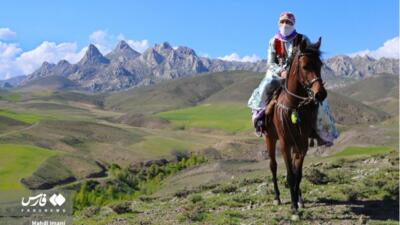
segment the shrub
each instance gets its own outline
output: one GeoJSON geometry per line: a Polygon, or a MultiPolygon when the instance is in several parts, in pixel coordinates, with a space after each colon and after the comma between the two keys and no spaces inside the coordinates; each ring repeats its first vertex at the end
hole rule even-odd
{"type": "Polygon", "coordinates": [[[132,212],[131,206],[129,202],[120,202],[122,203],[117,203],[110,206],[110,207],[115,213],[120,214],[132,212]]]}
{"type": "Polygon", "coordinates": [[[260,178],[245,178],[240,182],[240,186],[244,186],[253,184],[257,183],[261,183],[264,181],[260,178]]]}
{"type": "Polygon", "coordinates": [[[179,198],[183,198],[188,196],[192,191],[186,190],[179,190],[181,191],[177,191],[174,195],[179,198]]]}
{"type": "Polygon", "coordinates": [[[189,205],[188,205],[184,207],[185,211],[183,213],[183,217],[193,222],[200,222],[204,220],[206,218],[207,214],[205,204],[203,201],[201,201],[194,203],[190,202],[189,205]]]}
{"type": "Polygon", "coordinates": [[[192,203],[196,203],[203,200],[202,196],[198,194],[194,195],[192,195],[190,199],[190,200],[192,203]]]}
{"type": "MultiPolygon", "coordinates": [[[[160,187],[162,179],[169,175],[173,174],[185,168],[197,165],[206,161],[205,157],[193,155],[187,158],[181,157],[182,160],[177,162],[168,162],[162,165],[152,164],[148,167],[142,165],[138,167],[133,171],[128,168],[122,168],[116,164],[112,164],[109,168],[110,180],[100,186],[98,181],[87,181],[83,182],[78,191],[74,197],[74,210],[80,210],[89,206],[101,206],[108,202],[117,199],[130,199],[133,197],[143,194],[147,195],[153,193],[160,187]]],[[[176,193],[175,196],[180,197],[185,197],[194,191],[182,191],[176,193]]]]}
{"type": "Polygon", "coordinates": [[[226,184],[228,185],[223,185],[211,191],[214,193],[229,193],[236,192],[238,188],[236,185],[230,184],[226,184]]]}
{"type": "Polygon", "coordinates": [[[326,174],[315,168],[310,168],[312,169],[307,170],[304,176],[307,180],[314,184],[325,184],[329,182],[328,176],[326,174]]]}

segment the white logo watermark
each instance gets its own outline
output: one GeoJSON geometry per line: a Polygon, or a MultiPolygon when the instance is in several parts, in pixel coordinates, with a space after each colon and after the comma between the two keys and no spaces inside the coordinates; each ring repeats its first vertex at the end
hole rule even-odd
{"type": "MultiPolygon", "coordinates": [[[[21,202],[21,203],[23,207],[30,206],[36,206],[45,207],[47,203],[47,198],[45,193],[41,193],[34,196],[32,196],[27,199],[27,201],[26,202],[23,196],[21,202]]],[[[49,201],[54,207],[61,206],[65,203],[66,199],[65,198],[62,194],[53,194],[49,199],[49,201]]]]}

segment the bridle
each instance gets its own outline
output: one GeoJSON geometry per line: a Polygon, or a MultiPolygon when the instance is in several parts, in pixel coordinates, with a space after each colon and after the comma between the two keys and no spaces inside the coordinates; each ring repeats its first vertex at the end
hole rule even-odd
{"type": "MultiPolygon", "coordinates": [[[[315,103],[317,102],[311,89],[312,85],[316,82],[321,82],[322,86],[323,85],[322,80],[319,76],[315,78],[310,81],[306,80],[304,82],[303,76],[300,76],[300,83],[307,93],[307,97],[301,96],[294,93],[288,90],[288,83],[289,77],[285,78],[284,90],[290,95],[300,100],[301,100],[296,108],[307,105],[313,102],[315,103]]],[[[304,53],[300,52],[300,49],[297,49],[296,54],[292,54],[292,56],[289,61],[290,65],[293,63],[293,56],[295,56],[297,61],[294,73],[292,73],[296,76],[297,76],[299,72],[299,62],[300,58],[304,56],[311,55],[310,53],[304,53]]],[[[289,70],[288,76],[290,75],[290,71],[289,70]]]]}

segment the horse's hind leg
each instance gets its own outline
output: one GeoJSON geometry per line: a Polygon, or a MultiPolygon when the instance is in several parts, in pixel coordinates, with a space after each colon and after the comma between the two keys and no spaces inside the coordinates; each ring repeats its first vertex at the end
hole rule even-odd
{"type": "Polygon", "coordinates": [[[280,195],[280,193],[277,182],[277,165],[275,151],[276,143],[276,139],[274,139],[271,137],[267,136],[265,140],[266,140],[267,150],[269,155],[270,163],[270,169],[272,173],[272,178],[274,186],[274,193],[275,195],[273,204],[277,205],[281,204],[280,195]]]}

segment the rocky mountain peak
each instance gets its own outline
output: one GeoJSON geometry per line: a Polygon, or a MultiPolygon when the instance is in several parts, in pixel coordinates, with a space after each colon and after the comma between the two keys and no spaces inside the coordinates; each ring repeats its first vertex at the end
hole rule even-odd
{"type": "Polygon", "coordinates": [[[362,61],[361,60],[369,61],[370,62],[375,61],[377,60],[367,55],[363,56],[355,55],[357,56],[355,56],[351,59],[356,60],[362,61]]]}
{"type": "Polygon", "coordinates": [[[57,66],[70,66],[71,65],[67,60],[64,59],[60,60],[57,64],[57,66]]]}
{"type": "Polygon", "coordinates": [[[41,66],[37,71],[38,73],[43,74],[47,73],[52,70],[55,66],[55,64],[45,61],[44,61],[41,66]]]}
{"type": "Polygon", "coordinates": [[[117,60],[121,62],[131,60],[141,55],[140,54],[140,53],[131,48],[127,42],[123,40],[121,40],[117,45],[114,50],[107,55],[107,59],[108,58],[112,60],[117,60]]]}
{"type": "Polygon", "coordinates": [[[49,75],[51,75],[53,70],[56,66],[55,64],[44,61],[40,67],[35,71],[29,75],[25,77],[25,79],[21,81],[21,84],[23,84],[31,80],[33,80],[41,77],[45,77],[49,75]]]}
{"type": "Polygon", "coordinates": [[[50,68],[54,66],[54,64],[46,61],[44,61],[41,66],[40,68],[45,69],[50,68]]]}
{"type": "Polygon", "coordinates": [[[171,45],[167,42],[164,42],[162,43],[158,46],[162,49],[172,49],[171,45]]]}
{"type": "Polygon", "coordinates": [[[146,50],[141,56],[143,62],[151,66],[159,65],[164,59],[164,57],[154,48],[150,48],[146,50]]]}
{"type": "Polygon", "coordinates": [[[90,44],[84,56],[80,61],[79,64],[83,65],[86,64],[108,64],[109,62],[109,60],[103,56],[96,46],[92,44],[90,44]]]}
{"type": "Polygon", "coordinates": [[[196,54],[194,50],[190,48],[186,47],[180,46],[175,50],[178,54],[188,55],[192,55],[196,56],[196,54]]]}
{"type": "Polygon", "coordinates": [[[159,53],[160,54],[164,56],[166,56],[170,54],[170,53],[174,51],[174,50],[168,42],[164,42],[160,44],[155,44],[152,49],[153,49],[159,53]]]}
{"type": "Polygon", "coordinates": [[[119,50],[128,49],[132,49],[126,41],[122,40],[120,41],[119,41],[115,49],[121,49],[119,50]]]}

